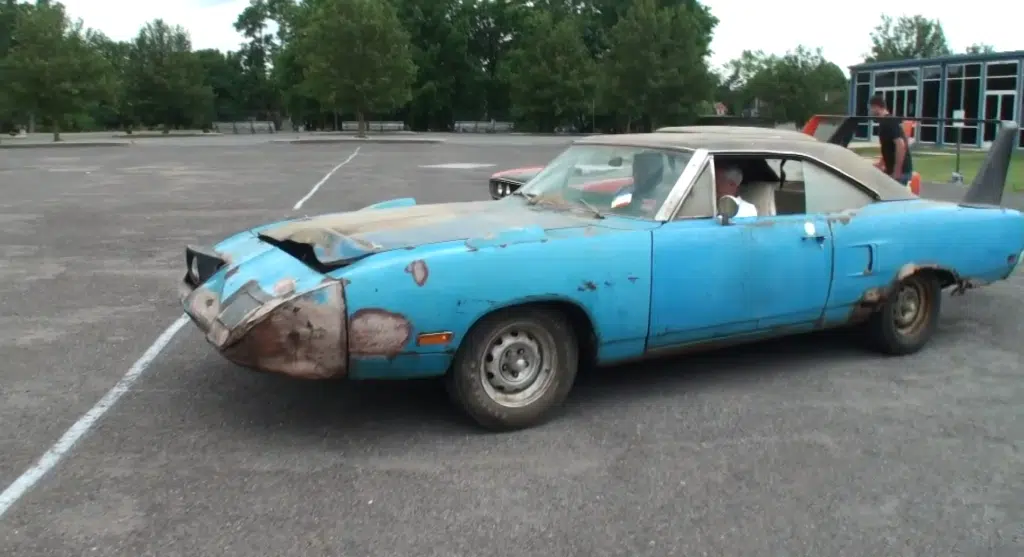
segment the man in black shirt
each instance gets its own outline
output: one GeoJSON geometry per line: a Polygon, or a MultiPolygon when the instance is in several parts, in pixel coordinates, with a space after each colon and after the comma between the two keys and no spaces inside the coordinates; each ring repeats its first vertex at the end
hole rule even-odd
{"type": "MultiPolygon", "coordinates": [[[[913,170],[912,161],[908,141],[897,119],[893,118],[886,118],[878,121],[878,135],[880,144],[881,158],[876,162],[875,166],[902,184],[907,186],[913,170]]],[[[890,117],[884,98],[881,94],[876,94],[871,98],[869,106],[871,115],[875,117],[890,117]]]]}

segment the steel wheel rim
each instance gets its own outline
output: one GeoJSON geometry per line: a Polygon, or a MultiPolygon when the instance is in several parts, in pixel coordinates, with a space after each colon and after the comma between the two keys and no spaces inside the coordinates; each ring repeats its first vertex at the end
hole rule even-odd
{"type": "Polygon", "coordinates": [[[893,322],[898,332],[905,335],[915,334],[924,326],[929,312],[930,300],[927,293],[923,287],[917,281],[903,284],[897,293],[895,302],[893,306],[893,322]]]}
{"type": "Polygon", "coordinates": [[[548,333],[530,325],[510,325],[491,337],[480,363],[480,379],[484,390],[489,398],[496,403],[507,408],[521,408],[532,404],[545,393],[552,380],[555,355],[554,341],[548,333]]]}

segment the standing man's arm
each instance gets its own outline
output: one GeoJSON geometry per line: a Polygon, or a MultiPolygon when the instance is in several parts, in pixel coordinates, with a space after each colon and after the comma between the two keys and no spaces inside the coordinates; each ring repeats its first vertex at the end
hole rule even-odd
{"type": "Polygon", "coordinates": [[[891,133],[888,120],[884,120],[878,124],[878,133],[880,152],[879,156],[874,166],[884,173],[886,169],[884,155],[886,141],[891,141],[891,133]]]}
{"type": "Polygon", "coordinates": [[[894,162],[891,176],[896,179],[900,179],[902,176],[904,162],[908,148],[906,139],[901,135],[897,135],[894,141],[894,162]]]}

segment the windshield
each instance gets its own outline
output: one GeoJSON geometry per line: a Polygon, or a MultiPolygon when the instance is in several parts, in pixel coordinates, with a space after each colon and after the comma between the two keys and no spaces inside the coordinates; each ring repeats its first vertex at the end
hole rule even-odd
{"type": "Polygon", "coordinates": [[[597,217],[606,214],[653,220],[691,157],[691,153],[677,151],[628,146],[574,145],[563,152],[531,180],[519,191],[534,204],[570,205],[594,212],[597,217]]]}

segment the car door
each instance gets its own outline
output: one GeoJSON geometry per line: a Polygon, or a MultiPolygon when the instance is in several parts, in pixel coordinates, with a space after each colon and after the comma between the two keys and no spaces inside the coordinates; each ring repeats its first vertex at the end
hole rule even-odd
{"type": "Polygon", "coordinates": [[[698,342],[739,335],[758,334],[813,328],[820,318],[827,303],[832,275],[832,237],[826,215],[766,215],[735,220],[724,225],[717,220],[712,201],[703,202],[703,211],[693,202],[704,199],[714,200],[714,159],[709,155],[677,217],[654,231],[652,270],[652,304],[648,346],[654,348],[698,342]]]}
{"type": "Polygon", "coordinates": [[[649,349],[680,345],[751,332],[756,328],[756,317],[749,304],[749,288],[753,285],[748,279],[746,262],[750,233],[748,227],[732,225],[723,226],[715,218],[714,170],[713,161],[706,151],[698,150],[679,179],[691,181],[690,189],[677,215],[652,232],[652,288],[648,343],[649,349]]]}
{"type": "Polygon", "coordinates": [[[754,187],[744,186],[744,195],[769,195],[772,202],[771,214],[762,214],[749,219],[736,219],[735,225],[749,227],[748,273],[758,281],[751,289],[750,303],[757,320],[757,330],[764,335],[774,332],[791,332],[817,327],[827,306],[833,279],[834,239],[827,213],[817,210],[817,205],[806,200],[804,168],[800,160],[774,160],[772,156],[764,156],[765,162],[777,173],[784,168],[786,182],[782,184],[763,183],[754,187]]]}
{"type": "Polygon", "coordinates": [[[732,226],[743,227],[749,230],[745,255],[747,271],[753,284],[748,288],[751,307],[755,315],[758,331],[765,333],[788,328],[797,330],[813,328],[820,319],[827,304],[832,280],[833,256],[833,239],[827,216],[813,214],[762,216],[736,220],[732,226]]]}

